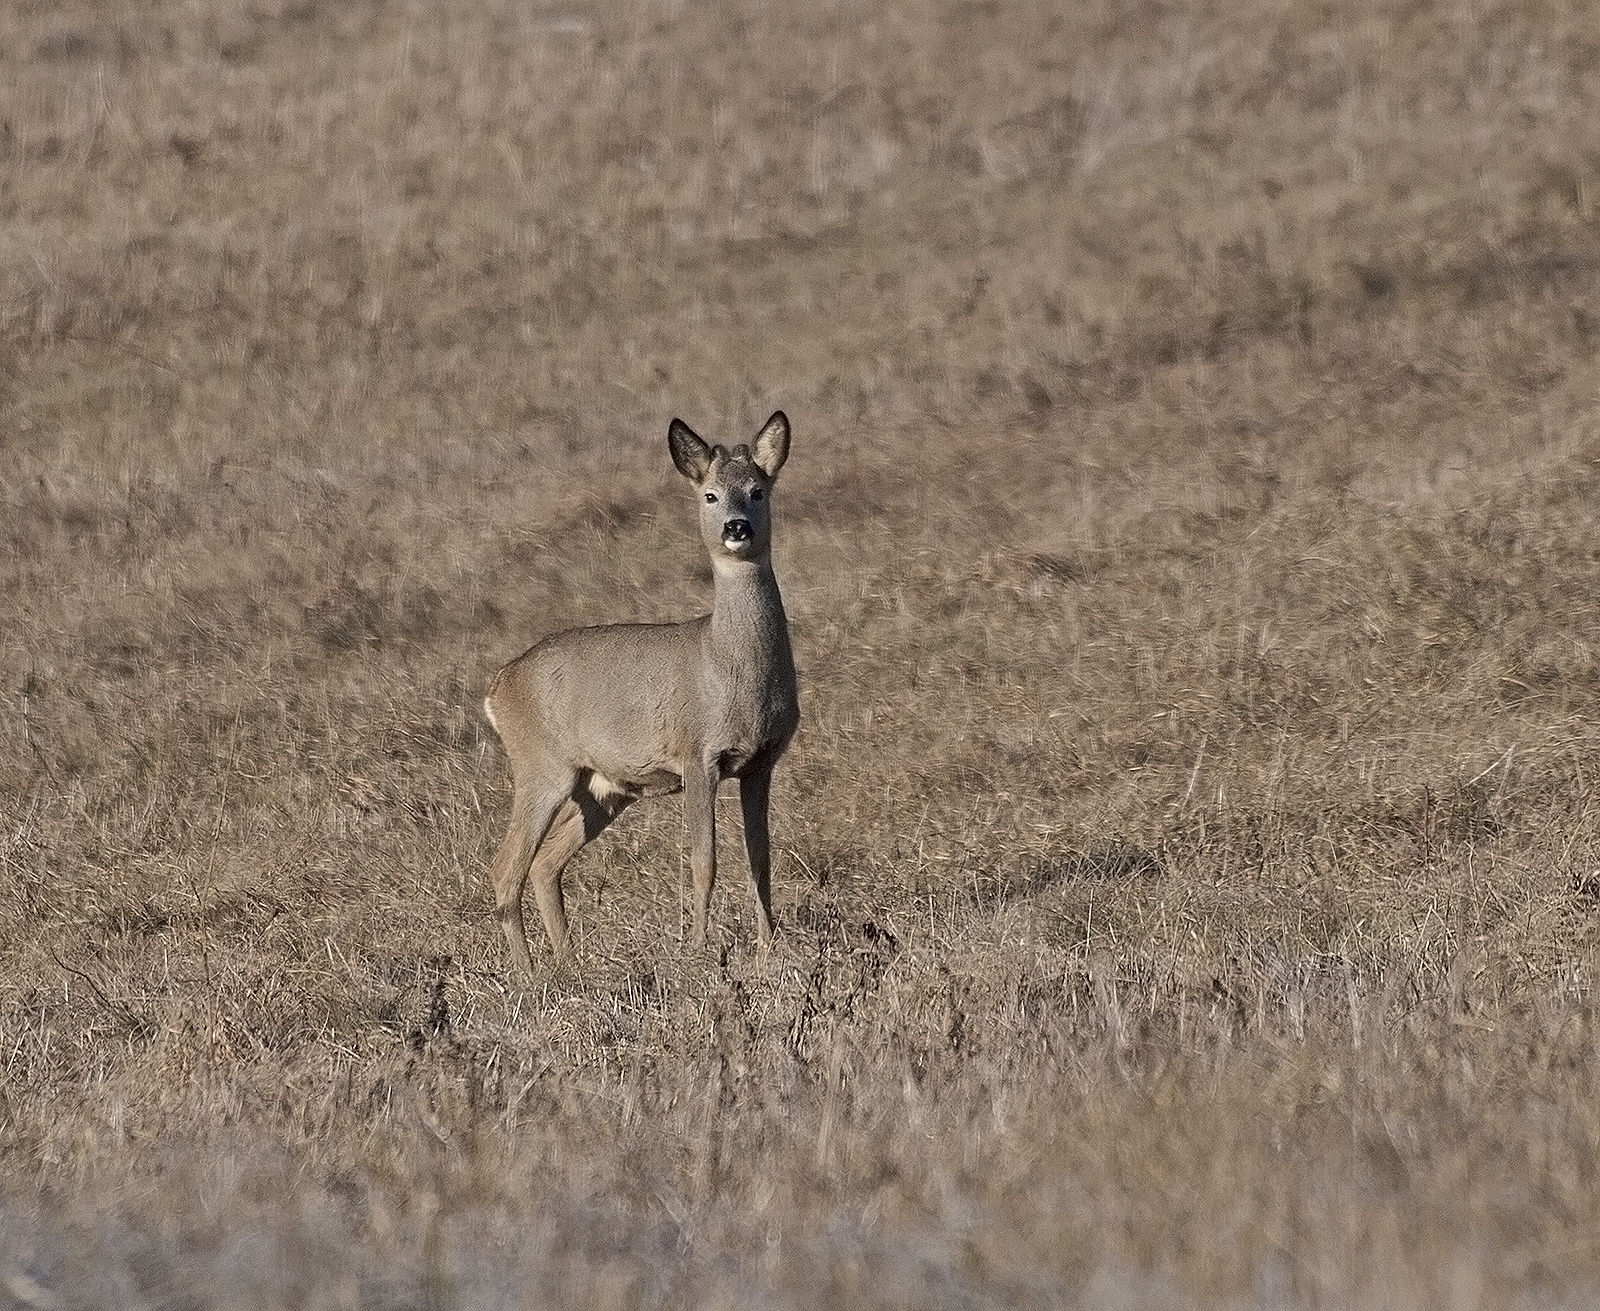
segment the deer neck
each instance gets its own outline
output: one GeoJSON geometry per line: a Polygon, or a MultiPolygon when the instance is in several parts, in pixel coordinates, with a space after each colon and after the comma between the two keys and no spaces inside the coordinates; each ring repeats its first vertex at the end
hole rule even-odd
{"type": "Polygon", "coordinates": [[[733,665],[755,665],[763,672],[792,664],[785,611],[769,556],[749,561],[713,560],[714,593],[710,627],[711,646],[719,659],[733,665]]]}

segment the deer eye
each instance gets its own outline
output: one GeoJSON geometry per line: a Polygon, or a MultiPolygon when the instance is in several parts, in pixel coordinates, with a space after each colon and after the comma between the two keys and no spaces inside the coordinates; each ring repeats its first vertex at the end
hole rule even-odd
{"type": "Polygon", "coordinates": [[[704,501],[709,504],[715,504],[718,500],[717,494],[709,491],[704,494],[704,501]]]}
{"type": "Polygon", "coordinates": [[[754,502],[761,502],[764,498],[764,493],[761,488],[756,488],[751,492],[750,499],[754,502]]]}

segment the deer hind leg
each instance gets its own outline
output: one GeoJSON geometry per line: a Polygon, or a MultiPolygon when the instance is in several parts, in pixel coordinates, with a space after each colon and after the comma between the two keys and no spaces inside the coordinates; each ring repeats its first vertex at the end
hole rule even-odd
{"type": "MultiPolygon", "coordinates": [[[[537,782],[516,780],[510,823],[492,864],[492,879],[496,900],[496,913],[517,966],[530,978],[534,974],[522,912],[522,896],[532,865],[558,810],[570,798],[573,779],[548,779],[537,782]]],[[[541,897],[540,907],[553,942],[558,937],[547,907],[541,897]]],[[[565,953],[565,921],[562,915],[558,921],[561,941],[556,950],[558,957],[565,953]]]]}
{"type": "Polygon", "coordinates": [[[581,783],[558,809],[547,834],[534,855],[529,876],[546,931],[558,960],[570,960],[570,942],[562,882],[563,871],[570,860],[581,848],[596,837],[634,798],[627,794],[613,791],[597,799],[588,786],[581,783]]]}

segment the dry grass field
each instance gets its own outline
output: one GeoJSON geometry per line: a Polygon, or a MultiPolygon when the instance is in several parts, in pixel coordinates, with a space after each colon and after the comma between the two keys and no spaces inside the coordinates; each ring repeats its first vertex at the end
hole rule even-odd
{"type": "Polygon", "coordinates": [[[913,3],[800,7],[574,0],[9,0],[0,31],[0,1308],[1580,1307],[1600,1300],[1600,32],[1569,0],[913,3]],[[715,440],[744,440],[780,405],[796,433],[777,496],[777,553],[802,679],[803,725],[774,789],[778,946],[758,953],[728,789],[712,947],[685,955],[687,862],[676,798],[634,808],[568,871],[577,966],[527,984],[512,971],[485,877],[510,793],[479,699],[493,669],[547,632],[580,623],[689,617],[708,605],[710,574],[664,435],[675,413],[715,440]]]}

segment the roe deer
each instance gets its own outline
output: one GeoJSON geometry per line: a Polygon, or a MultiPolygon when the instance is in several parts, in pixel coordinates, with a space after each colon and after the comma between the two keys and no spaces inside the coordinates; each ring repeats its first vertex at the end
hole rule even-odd
{"type": "Polygon", "coordinates": [[[515,788],[509,827],[492,865],[497,914],[516,962],[530,976],[533,970],[522,913],[522,894],[529,877],[558,964],[570,958],[561,876],[569,859],[636,799],[683,790],[695,894],[690,945],[703,947],[715,871],[715,795],[723,778],[738,778],[747,858],[761,942],[772,936],[768,808],[771,774],[799,724],[798,689],[783,604],[771,564],[771,488],[788,454],[789,424],[781,410],[772,415],[750,446],[710,446],[678,418],[669,425],[668,444],[676,467],[694,486],[714,581],[712,614],[676,624],[624,624],[568,630],[544,639],[501,669],[488,686],[485,709],[508,754],[515,788]]]}

